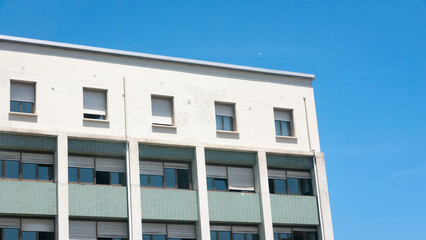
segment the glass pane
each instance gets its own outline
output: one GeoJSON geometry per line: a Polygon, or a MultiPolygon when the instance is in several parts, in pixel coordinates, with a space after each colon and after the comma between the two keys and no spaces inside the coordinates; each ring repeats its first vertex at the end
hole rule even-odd
{"type": "Polygon", "coordinates": [[[292,135],[291,130],[291,123],[287,121],[281,121],[282,135],[285,136],[290,136],[292,135]]]}
{"type": "Polygon", "coordinates": [[[51,232],[40,232],[38,233],[39,235],[39,239],[37,240],[54,240],[55,238],[55,233],[51,232]]]}
{"type": "Polygon", "coordinates": [[[227,189],[227,180],[225,179],[214,179],[215,190],[221,190],[226,191],[227,189]]]}
{"type": "Polygon", "coordinates": [[[280,194],[285,194],[287,193],[285,180],[283,179],[276,179],[274,180],[275,188],[275,193],[280,194]]]}
{"type": "Polygon", "coordinates": [[[83,183],[94,183],[94,178],[93,169],[89,168],[80,168],[80,182],[83,183]]]}
{"type": "Polygon", "coordinates": [[[281,233],[280,236],[280,240],[291,240],[291,234],[289,233],[281,233]]]}
{"type": "Polygon", "coordinates": [[[140,174],[140,186],[148,186],[148,176],[144,174],[140,174]]]}
{"type": "Polygon", "coordinates": [[[281,240],[279,238],[279,234],[278,233],[274,233],[274,240],[281,240]]]}
{"type": "Polygon", "coordinates": [[[22,166],[22,178],[25,179],[35,180],[36,178],[36,165],[31,163],[23,163],[22,166]]]}
{"type": "Polygon", "coordinates": [[[245,234],[239,233],[234,233],[233,236],[233,240],[245,240],[244,235],[245,234]]]}
{"type": "MultiPolygon", "coordinates": [[[[2,168],[3,164],[3,162],[0,158],[0,178],[4,177],[2,176],[3,170],[2,172],[3,166],[2,168]]],[[[0,236],[1,238],[1,233],[0,236]]]]}
{"type": "Polygon", "coordinates": [[[217,240],[216,233],[217,235],[216,231],[211,231],[210,234],[210,240],[217,240]]]}
{"type": "Polygon", "coordinates": [[[219,130],[223,130],[222,121],[222,116],[216,115],[216,129],[219,130]]]}
{"type": "Polygon", "coordinates": [[[111,184],[116,185],[120,184],[119,183],[119,173],[115,172],[111,172],[110,175],[111,173],[111,184]]]}
{"type": "Polygon", "coordinates": [[[4,240],[19,240],[19,230],[17,229],[3,229],[4,236],[4,240]]]}
{"type": "Polygon", "coordinates": [[[311,179],[300,179],[301,183],[301,194],[304,195],[313,195],[312,188],[311,179]]]}
{"type": "Polygon", "coordinates": [[[233,121],[233,117],[223,117],[224,125],[224,129],[222,130],[230,131],[234,131],[233,121]]]}
{"type": "Polygon", "coordinates": [[[165,169],[164,173],[165,175],[165,183],[167,188],[176,188],[176,169],[166,168],[165,169]]]}
{"type": "Polygon", "coordinates": [[[69,166],[68,171],[69,182],[78,182],[77,176],[78,178],[77,172],[77,168],[70,167],[69,166]]]}
{"type": "Polygon", "coordinates": [[[37,233],[35,232],[22,232],[22,240],[37,240],[37,233]]]}
{"type": "Polygon", "coordinates": [[[288,178],[287,180],[288,182],[289,194],[299,194],[299,183],[298,179],[294,178],[288,178]]]}
{"type": "Polygon", "coordinates": [[[275,188],[274,190],[275,186],[274,183],[274,179],[268,179],[269,187],[270,194],[271,194],[275,193],[275,188]]]}
{"type": "Polygon", "coordinates": [[[251,237],[252,235],[252,240],[259,240],[260,239],[259,234],[252,234],[251,237]]]}
{"type": "Polygon", "coordinates": [[[153,235],[153,240],[165,240],[166,238],[166,236],[164,235],[153,235]]]}
{"type": "Polygon", "coordinates": [[[178,187],[180,189],[189,189],[189,170],[185,169],[177,169],[177,173],[178,187]]]}
{"type": "Polygon", "coordinates": [[[22,102],[22,112],[25,113],[33,113],[33,103],[27,102],[22,102]]]}
{"type": "Polygon", "coordinates": [[[38,179],[41,180],[53,180],[53,167],[50,165],[38,165],[38,175],[39,173],[38,179]]]}
{"type": "Polygon", "coordinates": [[[317,240],[317,233],[315,232],[311,232],[307,233],[307,240],[317,240]]]}
{"type": "Polygon", "coordinates": [[[88,114],[84,113],[84,118],[92,119],[105,120],[105,115],[104,115],[88,114]]]}
{"type": "Polygon", "coordinates": [[[279,120],[275,120],[275,125],[276,135],[278,136],[282,136],[281,130],[280,127],[280,121],[279,120]]]}
{"type": "Polygon", "coordinates": [[[302,232],[293,232],[294,236],[294,240],[306,240],[306,234],[302,232]]]}
{"type": "MultiPolygon", "coordinates": [[[[143,234],[143,240],[150,240],[150,235],[146,234],[143,234]]],[[[141,174],[141,176],[142,176],[142,175],[141,174]]]]}
{"type": "Polygon", "coordinates": [[[213,183],[214,179],[209,177],[207,179],[207,184],[208,190],[214,190],[213,185],[213,183]]]}
{"type": "Polygon", "coordinates": [[[123,186],[127,186],[126,182],[127,183],[126,173],[119,173],[119,184],[123,186]]]}
{"type": "Polygon", "coordinates": [[[219,234],[219,239],[217,240],[231,240],[231,232],[218,231],[220,232],[218,232],[219,234]]]}
{"type": "Polygon", "coordinates": [[[156,176],[152,175],[151,177],[150,175],[151,187],[163,187],[163,177],[161,176],[156,176]]]}
{"type": "Polygon", "coordinates": [[[4,161],[5,174],[5,178],[11,178],[18,179],[19,177],[19,162],[17,161],[4,161]]]}
{"type": "Polygon", "coordinates": [[[110,185],[111,183],[111,176],[110,172],[96,171],[96,184],[110,185]]]}
{"type": "Polygon", "coordinates": [[[10,111],[13,112],[20,112],[20,102],[14,101],[10,101],[10,111]]]}

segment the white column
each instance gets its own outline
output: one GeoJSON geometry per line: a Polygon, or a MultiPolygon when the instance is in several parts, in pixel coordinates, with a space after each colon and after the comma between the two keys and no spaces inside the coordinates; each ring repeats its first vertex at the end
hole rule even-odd
{"type": "Polygon", "coordinates": [[[66,134],[59,134],[57,137],[57,148],[55,154],[55,180],[57,183],[57,204],[56,229],[56,239],[65,240],[69,240],[69,216],[68,193],[68,140],[66,134]]]}
{"type": "Polygon", "coordinates": [[[316,154],[316,164],[317,176],[318,186],[316,186],[316,193],[319,197],[319,210],[321,214],[321,228],[322,234],[320,231],[318,235],[321,239],[324,235],[325,238],[321,240],[334,240],[334,236],[333,232],[331,212],[329,198],[327,178],[326,171],[324,154],[322,152],[316,154]]]}
{"type": "Polygon", "coordinates": [[[266,151],[259,151],[257,157],[258,159],[256,165],[254,166],[255,180],[256,193],[260,194],[261,211],[262,221],[259,231],[260,235],[260,239],[264,240],[268,240],[273,239],[273,228],[271,208],[269,190],[268,176],[266,155],[266,151]]]}
{"type": "Polygon", "coordinates": [[[129,144],[130,161],[128,174],[129,174],[130,183],[128,185],[128,191],[130,191],[130,205],[129,207],[132,214],[129,218],[129,225],[133,226],[129,229],[133,230],[129,233],[132,237],[132,240],[142,240],[142,225],[141,221],[142,219],[141,206],[140,185],[139,162],[139,145],[137,140],[130,139],[129,144]]]}
{"type": "Polygon", "coordinates": [[[199,220],[196,224],[197,232],[197,240],[210,240],[210,227],[209,212],[208,199],[207,184],[206,175],[205,158],[205,154],[204,147],[200,146],[196,146],[196,158],[192,165],[193,173],[193,188],[197,191],[198,203],[198,208],[199,220]]]}

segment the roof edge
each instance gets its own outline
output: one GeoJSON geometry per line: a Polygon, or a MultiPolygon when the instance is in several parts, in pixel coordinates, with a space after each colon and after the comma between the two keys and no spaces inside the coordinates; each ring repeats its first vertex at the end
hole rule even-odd
{"type": "Polygon", "coordinates": [[[5,35],[0,35],[0,41],[7,42],[20,43],[24,44],[58,48],[92,52],[108,54],[114,55],[125,56],[148,59],[188,64],[198,65],[212,67],[235,70],[252,72],[276,75],[285,76],[296,77],[305,79],[314,80],[316,75],[312,74],[285,71],[260,68],[229,64],[181,58],[158,55],[142,53],[127,51],[103,48],[80,45],[64,43],[49,41],[25,38],[9,36],[5,35]]]}

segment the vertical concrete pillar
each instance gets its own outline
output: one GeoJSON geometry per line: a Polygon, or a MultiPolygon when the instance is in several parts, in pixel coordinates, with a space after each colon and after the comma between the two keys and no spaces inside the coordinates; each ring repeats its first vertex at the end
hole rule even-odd
{"type": "Polygon", "coordinates": [[[55,180],[57,184],[57,204],[56,229],[56,239],[65,240],[69,240],[69,224],[68,185],[68,140],[66,134],[59,134],[57,137],[57,148],[55,154],[55,180]]]}
{"type": "Polygon", "coordinates": [[[325,162],[324,153],[317,153],[316,158],[316,162],[317,176],[318,186],[316,186],[316,191],[319,197],[319,210],[321,214],[321,232],[318,234],[320,238],[325,237],[321,240],[334,240],[334,236],[333,232],[331,212],[330,205],[327,180],[325,162]]]}
{"type": "Polygon", "coordinates": [[[205,158],[205,154],[204,147],[198,145],[195,150],[196,150],[196,158],[192,165],[193,172],[192,176],[194,189],[197,191],[198,205],[198,210],[199,220],[196,224],[197,232],[197,240],[210,240],[210,224],[209,215],[208,196],[207,187],[205,158]]]}
{"type": "Polygon", "coordinates": [[[268,240],[273,239],[273,229],[271,208],[270,201],[269,189],[268,176],[266,156],[266,151],[260,151],[256,154],[258,159],[256,165],[254,166],[255,180],[256,193],[260,193],[261,214],[262,218],[262,222],[259,229],[260,239],[264,240],[268,240]]]}
{"type": "Polygon", "coordinates": [[[139,145],[137,140],[131,139],[129,141],[129,155],[130,159],[129,170],[128,175],[129,173],[130,184],[129,182],[127,191],[130,191],[130,202],[129,200],[130,205],[129,207],[132,214],[129,217],[129,229],[131,229],[130,235],[132,240],[142,240],[142,226],[141,219],[142,221],[141,204],[140,188],[139,159],[139,145]]]}

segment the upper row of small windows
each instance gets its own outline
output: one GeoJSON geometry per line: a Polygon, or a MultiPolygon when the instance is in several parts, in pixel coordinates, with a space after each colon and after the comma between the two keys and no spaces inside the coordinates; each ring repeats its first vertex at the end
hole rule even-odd
{"type": "MultiPolygon", "coordinates": [[[[10,94],[10,112],[35,113],[35,83],[22,82],[12,81],[10,94]]],[[[97,89],[83,88],[83,109],[84,107],[83,119],[107,120],[107,91],[97,89]]],[[[173,101],[173,97],[165,96],[151,95],[152,119],[153,126],[175,126],[173,101]]],[[[237,128],[235,112],[235,103],[215,102],[216,131],[236,132],[237,128]]],[[[274,108],[274,116],[276,136],[295,136],[293,122],[293,111],[289,109],[274,108]]]]}

